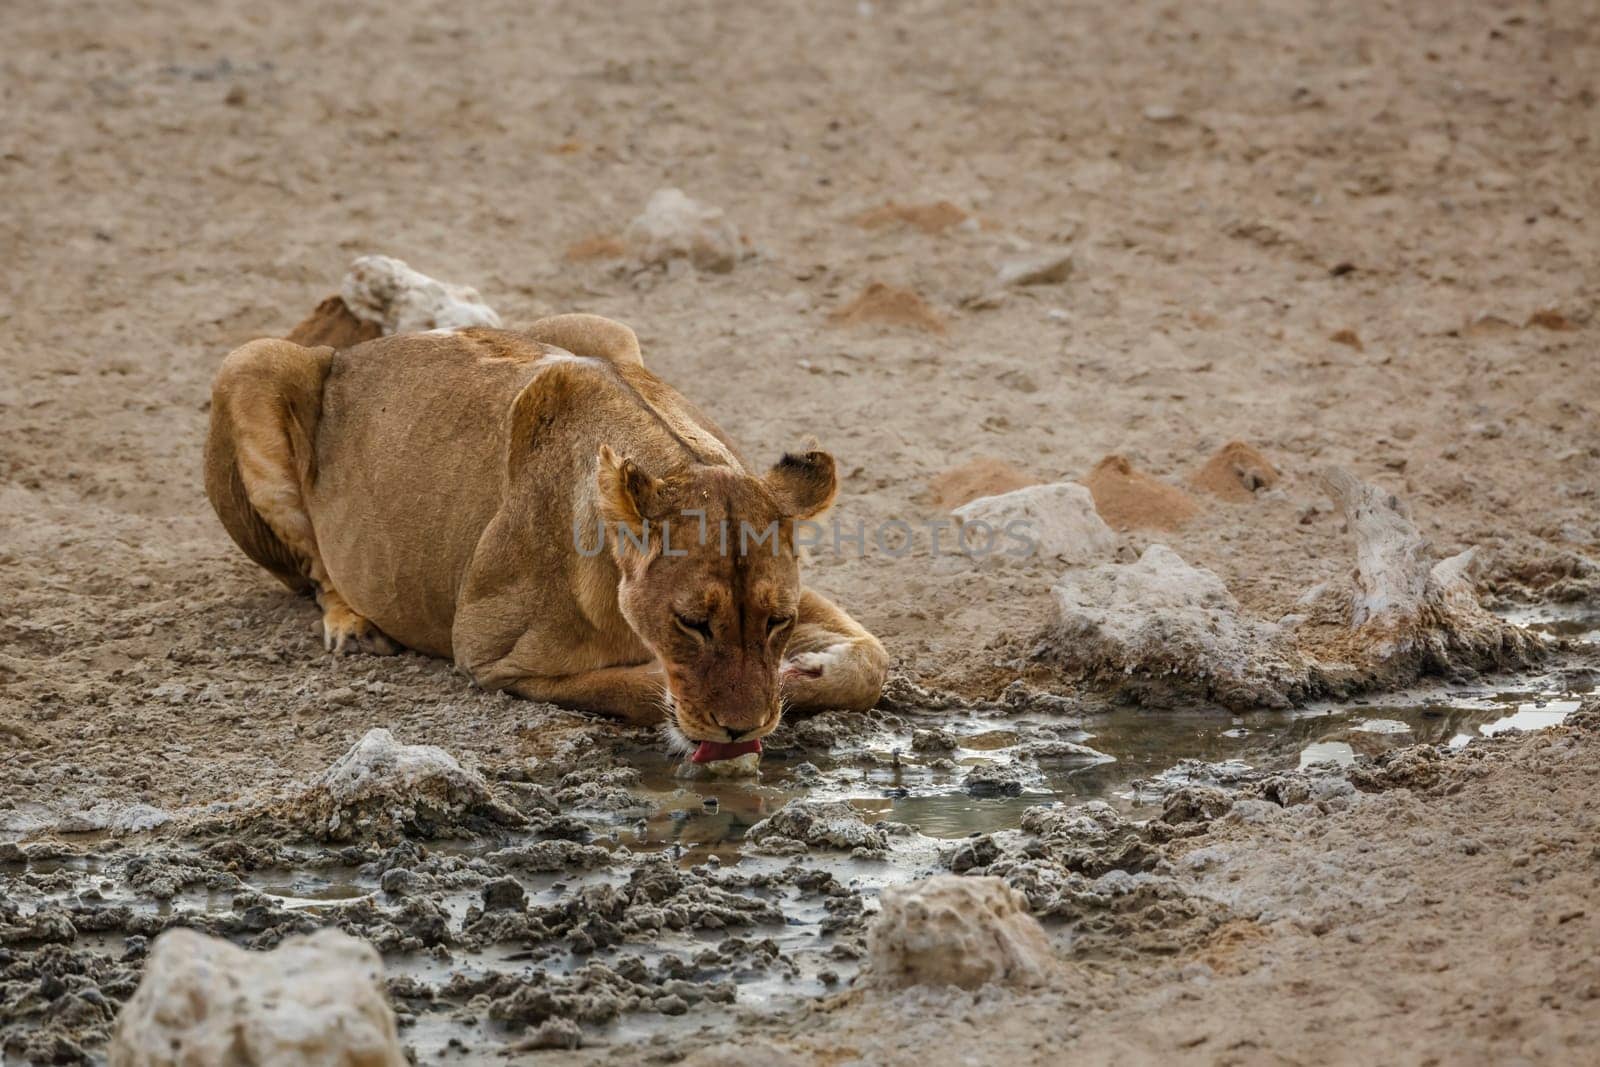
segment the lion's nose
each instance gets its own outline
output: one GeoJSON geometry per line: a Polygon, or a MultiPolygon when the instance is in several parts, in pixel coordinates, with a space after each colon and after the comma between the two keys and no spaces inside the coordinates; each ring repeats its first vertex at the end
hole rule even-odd
{"type": "Polygon", "coordinates": [[[713,723],[726,731],[730,741],[737,742],[752,740],[770,731],[771,727],[775,725],[770,714],[761,712],[753,713],[713,713],[710,717],[713,723]]]}
{"type": "Polygon", "coordinates": [[[730,741],[742,740],[742,734],[750,728],[746,716],[734,713],[718,712],[711,712],[710,717],[712,723],[726,732],[730,741]]]}

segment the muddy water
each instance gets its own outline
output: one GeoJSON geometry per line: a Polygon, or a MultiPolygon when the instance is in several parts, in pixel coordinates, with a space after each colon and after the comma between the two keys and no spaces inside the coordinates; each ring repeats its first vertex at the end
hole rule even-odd
{"type": "MultiPolygon", "coordinates": [[[[1552,725],[1578,706],[1578,695],[1539,679],[1524,686],[1490,690],[1422,690],[1379,701],[1315,707],[1292,713],[1231,714],[1217,709],[1164,714],[1130,710],[1088,717],[1074,728],[1054,719],[939,712],[922,721],[956,735],[957,748],[929,756],[913,749],[911,733],[884,732],[853,740],[830,751],[778,755],[765,760],[758,779],[730,781],[683,777],[681,767],[653,749],[636,749],[623,755],[642,775],[636,792],[649,806],[648,816],[592,817],[597,842],[669,854],[684,868],[709,864],[732,871],[777,871],[790,862],[753,853],[744,839],[749,828],[793,799],[845,800],[869,823],[880,820],[914,826],[920,833],[897,838],[886,862],[856,860],[815,850],[801,859],[806,868],[824,868],[870,900],[883,885],[938,870],[938,853],[961,837],[1018,827],[1023,811],[1038,804],[1104,799],[1135,819],[1152,815],[1167,791],[1191,781],[1227,781],[1230,773],[1303,767],[1316,760],[1341,763],[1421,741],[1458,746],[1475,737],[1552,725]],[[1011,764],[1021,769],[1022,791],[1017,796],[973,797],[961,788],[966,772],[984,761],[1011,764]],[[1030,741],[1042,730],[1101,754],[1036,755],[1030,741]]],[[[761,1011],[838,988],[856,974],[858,962],[831,954],[824,909],[801,893],[789,892],[782,899],[786,925],[756,929],[749,936],[773,938],[791,969],[740,974],[735,1006],[698,1008],[686,1019],[634,1013],[589,1036],[598,1041],[633,1042],[690,1026],[729,1031],[743,1011],[761,1011]]],[[[407,1035],[421,1054],[442,1050],[451,1036],[462,1038],[462,1022],[424,1016],[407,1035]]],[[[653,961],[670,954],[688,957],[714,942],[706,935],[674,934],[627,951],[653,961]]],[[[438,980],[452,967],[505,967],[515,959],[458,959],[446,968],[425,960],[390,960],[390,969],[438,980]]],[[[529,882],[530,900],[542,904],[591,881],[626,877],[624,871],[529,882]]],[[[506,1041],[511,1035],[478,1021],[467,1043],[506,1041]]],[[[571,969],[571,956],[539,963],[539,967],[571,969]]],[[[335,888],[310,881],[299,892],[334,893],[335,888]]]]}
{"type": "Polygon", "coordinates": [[[1503,616],[1510,622],[1539,633],[1588,645],[1600,643],[1600,607],[1547,605],[1506,612],[1503,616]]]}
{"type": "Polygon", "coordinates": [[[1023,809],[1045,803],[1102,799],[1136,817],[1184,777],[1180,767],[1191,762],[1267,770],[1303,767],[1320,760],[1348,764],[1356,757],[1423,742],[1459,747],[1475,737],[1553,726],[1578,707],[1582,693],[1535,682],[1527,687],[1498,690],[1418,690],[1379,701],[1317,706],[1291,713],[1267,712],[1239,715],[1220,710],[1161,713],[1130,708],[1086,718],[1079,728],[1061,734],[1058,720],[939,715],[937,723],[960,736],[960,747],[947,755],[953,767],[936,766],[911,749],[910,734],[881,733],[827,757],[767,758],[757,780],[731,782],[684,779],[667,759],[647,750],[627,754],[643,774],[644,792],[658,808],[646,833],[623,837],[633,847],[674,847],[690,863],[714,854],[725,863],[738,860],[740,841],[748,827],[794,798],[847,800],[866,820],[883,819],[912,825],[929,838],[952,839],[1016,826],[1023,809]],[[972,797],[960,788],[964,772],[983,761],[1023,765],[1024,790],[1015,797],[972,797]],[[1027,738],[1041,726],[1101,754],[1102,758],[1033,756],[1027,738]],[[803,762],[822,772],[796,781],[796,766],[803,762]]]}
{"type": "MultiPolygon", "coordinates": [[[[624,748],[618,760],[639,774],[629,791],[637,802],[618,810],[574,810],[594,844],[613,852],[610,866],[541,874],[512,870],[532,909],[558,905],[587,888],[626,885],[653,857],[735,893],[767,899],[784,919],[725,929],[665,929],[593,951],[575,952],[560,937],[534,943],[511,939],[483,947],[386,953],[387,973],[440,990],[454,979],[545,974],[581,982],[586,966],[643,967],[658,975],[688,974],[697,982],[733,982],[733,1004],[701,1003],[682,1014],[641,1008],[584,1031],[586,1043],[640,1043],[702,1027],[732,1033],[746,1013],[760,1013],[847,986],[859,969],[861,911],[871,912],[881,887],[941,870],[940,855],[970,835],[1017,828],[1028,807],[1104,800],[1134,820],[1155,814],[1165,793],[1193,781],[1226,784],[1243,775],[1328,762],[1342,764],[1422,741],[1458,748],[1479,737],[1552,726],[1578,707],[1581,693],[1555,673],[1491,689],[1430,688],[1366,701],[1239,715],[1213,708],[1165,714],[1131,709],[1077,717],[962,711],[888,717],[896,726],[845,737],[830,747],[797,745],[770,751],[757,778],[730,781],[684,776],[684,767],[651,746],[624,748]],[[746,839],[750,828],[794,799],[846,802],[866,822],[899,825],[884,860],[813,848],[799,857],[764,855],[746,839]],[[995,767],[1008,772],[1006,795],[971,795],[968,775],[995,767]],[[808,880],[826,874],[836,889],[820,892],[808,880]]],[[[186,890],[159,902],[130,887],[122,876],[139,839],[115,842],[78,835],[87,856],[28,862],[25,873],[40,888],[33,901],[90,900],[144,914],[212,916],[240,911],[240,891],[320,923],[347,923],[352,906],[396,907],[374,865],[353,865],[314,849],[291,854],[289,864],[240,874],[241,886],[186,890]]],[[[405,1037],[423,1063],[479,1054],[516,1041],[521,1028],[491,1021],[459,997],[441,996],[431,1003],[401,1001],[405,1037]]],[[[433,843],[424,851],[469,863],[492,864],[491,853],[533,838],[508,835],[496,839],[433,843]]],[[[429,893],[460,932],[483,907],[482,879],[465,887],[429,893]]],[[[1568,627],[1568,639],[1593,640],[1593,622],[1575,617],[1527,624],[1568,627]]],[[[123,951],[122,936],[84,935],[80,944],[115,957],[123,951]]],[[[0,882],[8,882],[15,868],[0,866],[0,882]]]]}

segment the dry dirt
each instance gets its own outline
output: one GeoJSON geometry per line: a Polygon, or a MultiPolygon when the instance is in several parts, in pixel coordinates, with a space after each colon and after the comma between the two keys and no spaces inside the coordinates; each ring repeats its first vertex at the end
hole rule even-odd
{"type": "MultiPolygon", "coordinates": [[[[1350,544],[1315,475],[1335,463],[1402,493],[1441,555],[1479,545],[1491,594],[1532,600],[1592,597],[1600,535],[1600,361],[1594,358],[1600,285],[1600,33],[1588,4],[1308,3],[835,3],[796,14],[764,4],[357,4],[137,2],[14,6],[0,71],[0,754],[0,819],[15,834],[95,804],[200,805],[307,778],[375,725],[488,766],[554,750],[561,739],[600,728],[579,716],[474,692],[444,664],[418,657],[333,659],[322,654],[313,606],[289,596],[233,548],[204,501],[199,461],[212,373],[232,346],[286,330],[333,290],[352,257],[377,251],[478,290],[509,322],[561,311],[597,311],[635,326],[649,361],[760,459],[814,434],[841,460],[840,523],[939,518],[940,474],[980,457],[1005,462],[1027,480],[1081,479],[1112,453],[1171,488],[1191,483],[1226,442],[1248,442],[1282,478],[1238,503],[1204,492],[1180,529],[1128,529],[1124,557],[1157,540],[1220,575],[1246,608],[1269,619],[1350,563],[1350,544]],[[656,189],[671,185],[728,212],[752,251],[729,274],[635,270],[611,243],[656,189]],[[996,290],[997,266],[1027,249],[1062,244],[1076,251],[1067,282],[996,290]],[[874,282],[913,293],[944,333],[886,324],[847,310],[874,282]]],[[[1418,961],[1474,926],[1519,955],[1512,976],[1566,957],[1567,930],[1593,932],[1592,916],[1556,927],[1534,894],[1509,888],[1484,903],[1423,889],[1382,931],[1305,979],[1258,965],[1201,985],[1138,961],[1116,978],[1134,999],[1087,1000],[1083,1048],[1149,1051],[1137,1010],[1189,1022],[1194,1058],[1315,1060],[1392,1039],[1399,1059],[1461,1061],[1457,1045],[1525,1020],[1496,1047],[1512,1058],[1559,1060],[1527,982],[1505,982],[1532,1014],[1495,1015],[1418,961]],[[1259,1020],[1207,1036],[1208,1010],[1240,999],[1272,1004],[1259,1020]]],[[[994,695],[1020,674],[1051,685],[1026,656],[1046,615],[1051,569],[932,558],[925,538],[908,554],[820,555],[808,577],[880,634],[904,675],[968,694],[994,695]]],[[[1593,778],[1518,764],[1504,789],[1451,798],[1528,836],[1547,803],[1579,811],[1593,778]]],[[[1410,849],[1405,822],[1368,813],[1358,835],[1323,847],[1410,849]]],[[[1455,812],[1421,800],[1405,816],[1434,826],[1417,863],[1444,863],[1455,812]]],[[[1332,934],[1244,942],[1252,961],[1347,937],[1338,909],[1332,934]]],[[[1014,1045],[1048,1033],[1006,1006],[1014,1045]]]]}

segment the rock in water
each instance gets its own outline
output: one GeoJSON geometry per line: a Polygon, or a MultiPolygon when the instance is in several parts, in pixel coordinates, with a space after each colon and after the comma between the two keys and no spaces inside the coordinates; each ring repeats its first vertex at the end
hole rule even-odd
{"type": "Polygon", "coordinates": [[[748,838],[757,843],[781,840],[799,842],[807,846],[846,849],[864,848],[873,851],[885,849],[888,843],[887,836],[883,831],[867,826],[846,802],[793,800],[774,814],[749,827],[748,838]]]}
{"type": "Polygon", "coordinates": [[[526,891],[516,879],[509,877],[502,877],[488,881],[481,887],[480,892],[485,910],[523,910],[526,900],[526,891]]]}
{"type": "Polygon", "coordinates": [[[915,985],[950,985],[971,990],[991,982],[1024,987],[1044,984],[1059,967],[1045,931],[1028,912],[1025,898],[998,878],[939,875],[914,884],[885,887],[881,894],[882,911],[868,933],[869,977],[875,987],[892,989],[915,985]]]}
{"type": "Polygon", "coordinates": [[[1291,634],[1274,624],[1249,619],[1215,573],[1191,566],[1165,545],[1150,545],[1135,564],[1106,564],[1083,570],[1068,570],[1053,587],[1055,619],[1048,643],[1065,666],[1132,688],[1146,701],[1159,704],[1182,699],[1209,699],[1231,707],[1288,707],[1308,686],[1308,667],[1295,648],[1291,634]]]}
{"type": "Polygon", "coordinates": [[[652,194],[643,212],[630,223],[625,236],[629,248],[643,265],[664,266],[676,259],[686,259],[697,269],[721,273],[732,271],[742,250],[739,230],[721,209],[695,201],[676,188],[662,188],[652,194]]]}
{"type": "Polygon", "coordinates": [[[695,768],[701,776],[709,778],[750,778],[759,776],[760,752],[747,752],[731,758],[704,763],[687,765],[695,768]]]}
{"type": "Polygon", "coordinates": [[[986,558],[1021,560],[1035,558],[1077,565],[1109,561],[1116,553],[1117,537],[1096,511],[1093,498],[1087,488],[1072,481],[1024,488],[1003,494],[976,499],[953,510],[963,526],[962,548],[986,558]],[[1031,552],[1015,537],[1025,538],[1032,547],[1031,552]],[[992,551],[983,552],[985,540],[992,541],[992,551]],[[986,535],[981,522],[993,536],[986,535]]]}
{"type": "Polygon", "coordinates": [[[378,255],[361,256],[353,262],[341,285],[341,298],[351,314],[362,321],[376,324],[387,334],[476,326],[499,327],[502,321],[473,288],[439,281],[415,270],[399,259],[378,255]]]}
{"type": "Polygon", "coordinates": [[[401,745],[388,730],[375,727],[315,780],[309,789],[293,803],[295,821],[306,825],[313,836],[336,842],[374,835],[389,836],[402,832],[427,837],[448,835],[476,824],[518,825],[523,819],[497,798],[483,777],[462,767],[449,753],[433,745],[401,745]]]}
{"type": "Polygon", "coordinates": [[[1009,797],[1020,796],[1024,790],[1021,769],[1013,764],[985,763],[971,767],[963,780],[963,791],[973,797],[1009,797]]]}
{"type": "Polygon", "coordinates": [[[381,959],[371,946],[332,928],[290,938],[272,952],[252,952],[181,926],[165,932],[154,942],[142,981],[119,1015],[108,1053],[109,1067],[340,1067],[404,1067],[407,1063],[383,989],[381,959]]]}
{"type": "Polygon", "coordinates": [[[1341,508],[1357,543],[1354,578],[1320,585],[1300,601],[1309,613],[1295,629],[1246,617],[1215,573],[1188,565],[1164,545],[1151,545],[1135,565],[1104,565],[1063,574],[1054,586],[1055,620],[1043,635],[1041,652],[1073,671],[1116,687],[1125,698],[1157,706],[1195,699],[1211,700],[1235,709],[1261,705],[1279,707],[1316,695],[1407,684],[1425,674],[1468,678],[1482,671],[1526,666],[1537,659],[1545,646],[1537,636],[1505,622],[1481,607],[1470,579],[1472,549],[1438,563],[1398,497],[1336,468],[1324,474],[1324,483],[1341,508]]]}

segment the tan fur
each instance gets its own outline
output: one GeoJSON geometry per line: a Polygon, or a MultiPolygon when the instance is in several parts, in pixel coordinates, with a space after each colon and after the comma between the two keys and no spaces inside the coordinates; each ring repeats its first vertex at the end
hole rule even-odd
{"type": "Polygon", "coordinates": [[[615,363],[628,363],[642,366],[642,359],[637,338],[633,330],[624,324],[592,314],[565,314],[541,319],[519,332],[531,340],[563,349],[576,355],[607,359],[615,363]]]}
{"type": "Polygon", "coordinates": [[[881,645],[842,610],[799,584],[793,522],[819,513],[834,498],[834,461],[819,450],[788,456],[764,475],[752,475],[719,429],[643,366],[633,330],[597,316],[565,314],[517,331],[472,329],[381,338],[340,350],[268,340],[248,344],[226,358],[215,382],[206,463],[206,489],[224,525],[245,552],[292,588],[317,592],[329,648],[390,652],[396,643],[453,660],[480,685],[643,722],[658,721],[669,709],[686,736],[718,741],[760,736],[776,725],[782,708],[870,707],[879,696],[888,663],[881,645]],[[780,531],[777,539],[745,555],[721,551],[715,531],[724,522],[780,531]],[[582,554],[604,521],[629,523],[644,547],[608,533],[604,551],[582,554]],[[699,544],[684,509],[704,512],[712,535],[699,544]]]}

